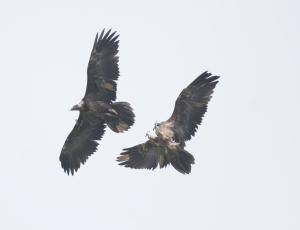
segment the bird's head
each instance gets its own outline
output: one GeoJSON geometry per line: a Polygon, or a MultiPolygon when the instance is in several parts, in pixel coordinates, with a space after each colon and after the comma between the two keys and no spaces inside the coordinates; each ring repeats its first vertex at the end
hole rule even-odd
{"type": "Polygon", "coordinates": [[[80,110],[80,108],[77,104],[73,106],[70,110],[73,111],[80,110]]]}
{"type": "Polygon", "coordinates": [[[156,122],[155,122],[153,130],[154,132],[160,125],[160,123],[156,122]]]}
{"type": "Polygon", "coordinates": [[[84,104],[85,104],[83,100],[82,100],[77,104],[75,105],[69,110],[74,111],[78,110],[79,112],[83,107],[84,109],[84,104]]]}

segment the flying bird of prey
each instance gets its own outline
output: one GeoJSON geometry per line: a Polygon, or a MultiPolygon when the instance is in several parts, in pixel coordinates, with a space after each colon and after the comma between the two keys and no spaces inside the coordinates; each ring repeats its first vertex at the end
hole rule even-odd
{"type": "Polygon", "coordinates": [[[155,124],[154,128],[156,136],[152,136],[147,133],[148,139],[146,142],[124,150],[117,159],[122,166],[138,169],[155,169],[158,164],[160,168],[166,167],[170,163],[179,173],[187,174],[191,172],[191,164],[194,164],[194,159],[193,155],[184,149],[186,141],[191,139],[195,134],[199,125],[201,124],[203,116],[207,110],[208,103],[212,96],[214,88],[218,82],[218,76],[212,76],[209,72],[204,72],[181,92],[176,101],[173,113],[169,119],[160,123],[155,124]]]}
{"type": "Polygon", "coordinates": [[[118,57],[119,35],[115,35],[116,32],[111,33],[111,30],[107,31],[103,30],[98,38],[98,33],[97,33],[92,50],[87,70],[87,85],[85,94],[83,98],[78,104],[73,106],[70,110],[78,110],[80,113],[76,123],[73,129],[67,138],[61,151],[60,158],[61,165],[65,172],[73,174],[77,171],[81,164],[84,164],[88,157],[96,151],[98,144],[97,140],[101,140],[105,131],[106,125],[115,132],[119,133],[127,130],[133,125],[135,116],[128,102],[112,102],[116,100],[116,92],[117,88],[116,81],[119,76],[118,57]]]}

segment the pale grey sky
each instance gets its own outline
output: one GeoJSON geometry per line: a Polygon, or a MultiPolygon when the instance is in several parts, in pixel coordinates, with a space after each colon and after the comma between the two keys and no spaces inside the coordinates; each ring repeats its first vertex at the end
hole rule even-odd
{"type": "Polygon", "coordinates": [[[156,229],[263,230],[300,229],[300,174],[299,111],[300,1],[232,1],[55,1],[28,1],[2,1],[0,12],[1,38],[0,68],[1,124],[0,211],[0,228],[5,230],[16,229],[45,230],[62,229],[151,230],[156,229]],[[86,79],[86,68],[95,34],[103,29],[113,27],[120,35],[120,66],[121,76],[118,82],[118,100],[131,102],[137,116],[135,126],[124,134],[116,134],[108,130],[100,143],[99,151],[91,157],[75,176],[67,176],[61,168],[58,158],[65,139],[75,123],[78,113],[68,111],[72,105],[79,102],[85,91],[86,79]],[[152,128],[155,121],[165,120],[171,115],[176,97],[184,87],[205,70],[221,76],[203,123],[197,134],[186,146],[187,150],[195,155],[196,162],[190,175],[181,175],[171,167],[156,171],[134,170],[118,166],[115,160],[122,148],[133,146],[146,140],[145,133],[152,128]]]}

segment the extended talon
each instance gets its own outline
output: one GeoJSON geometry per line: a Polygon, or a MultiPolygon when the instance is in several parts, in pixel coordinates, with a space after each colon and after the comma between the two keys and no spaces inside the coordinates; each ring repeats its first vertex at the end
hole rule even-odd
{"type": "Polygon", "coordinates": [[[149,131],[148,131],[145,136],[146,137],[151,140],[152,139],[156,138],[150,134],[149,131]]]}
{"type": "Polygon", "coordinates": [[[151,137],[150,133],[148,132],[150,131],[148,131],[145,136],[146,137],[150,139],[151,137]]]}

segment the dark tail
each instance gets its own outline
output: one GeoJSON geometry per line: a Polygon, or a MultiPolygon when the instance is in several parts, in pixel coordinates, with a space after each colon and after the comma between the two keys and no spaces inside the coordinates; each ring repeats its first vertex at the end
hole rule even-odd
{"type": "Polygon", "coordinates": [[[194,164],[195,160],[192,154],[183,149],[181,149],[179,150],[173,151],[171,152],[166,155],[161,155],[160,157],[159,164],[161,168],[166,166],[169,163],[178,171],[183,174],[189,174],[191,171],[191,165],[194,164]]]}
{"type": "Polygon", "coordinates": [[[115,115],[113,119],[109,119],[107,122],[108,126],[115,132],[117,132],[117,133],[126,131],[134,124],[134,120],[135,116],[133,112],[133,109],[131,108],[129,103],[125,102],[116,102],[112,104],[112,113],[115,113],[115,115]]]}

